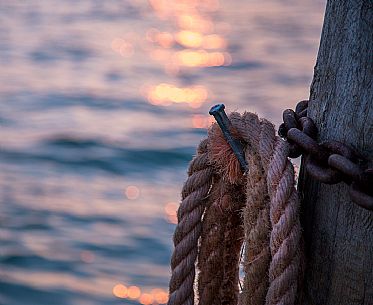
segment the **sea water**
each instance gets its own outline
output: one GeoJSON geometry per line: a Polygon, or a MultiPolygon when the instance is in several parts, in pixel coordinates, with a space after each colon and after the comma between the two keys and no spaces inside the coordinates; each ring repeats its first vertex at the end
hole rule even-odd
{"type": "Polygon", "coordinates": [[[216,103],[224,103],[228,111],[253,111],[279,125],[284,109],[293,107],[299,100],[308,98],[322,25],[325,1],[306,0],[246,1],[240,0],[146,1],[48,0],[34,1],[1,0],[0,8],[0,305],[51,305],[160,304],[166,302],[172,239],[181,187],[186,178],[186,168],[212,120],[208,113],[209,108],[216,103]]]}

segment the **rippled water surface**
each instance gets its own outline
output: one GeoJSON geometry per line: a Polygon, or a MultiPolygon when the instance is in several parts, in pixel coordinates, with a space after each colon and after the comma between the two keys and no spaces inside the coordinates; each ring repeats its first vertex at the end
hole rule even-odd
{"type": "Polygon", "coordinates": [[[278,124],[283,109],[293,107],[298,100],[307,98],[318,46],[325,1],[305,0],[250,1],[236,0],[178,0],[124,1],[66,0],[18,1],[0,1],[0,305],[39,305],[162,304],[167,300],[167,286],[170,272],[168,265],[172,249],[171,241],[180,189],[186,177],[185,171],[197,145],[211,121],[207,113],[212,104],[223,102],[229,110],[254,111],[278,124]]]}

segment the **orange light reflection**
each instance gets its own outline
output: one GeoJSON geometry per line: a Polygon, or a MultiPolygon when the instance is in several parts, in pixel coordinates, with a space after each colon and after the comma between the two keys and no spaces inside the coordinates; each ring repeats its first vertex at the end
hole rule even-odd
{"type": "Polygon", "coordinates": [[[175,103],[187,103],[190,107],[195,108],[200,107],[202,103],[206,101],[208,94],[206,89],[202,86],[187,87],[181,88],[175,86],[170,84],[163,83],[153,87],[151,87],[148,92],[148,99],[151,104],[158,105],[162,105],[166,106],[175,103]]]}
{"type": "MultiPolygon", "coordinates": [[[[213,24],[211,13],[217,11],[220,7],[219,0],[177,0],[173,1],[163,0],[149,0],[150,5],[158,17],[163,20],[172,21],[178,28],[174,33],[170,32],[163,32],[154,28],[150,28],[146,34],[146,40],[154,45],[150,53],[152,59],[162,62],[166,73],[170,76],[176,76],[180,73],[184,72],[183,69],[190,69],[212,67],[229,66],[232,61],[230,54],[225,51],[227,47],[227,42],[220,34],[214,32],[221,26],[213,24]]],[[[206,88],[202,86],[188,87],[182,88],[169,84],[161,83],[149,89],[147,95],[148,100],[151,104],[166,106],[176,103],[186,103],[192,108],[198,108],[207,100],[207,92],[206,88]]],[[[193,122],[194,128],[205,128],[208,122],[202,122],[200,118],[194,117],[193,122]]]]}
{"type": "Polygon", "coordinates": [[[140,303],[144,305],[148,305],[152,304],[154,299],[152,295],[148,293],[144,293],[140,296],[139,301],[140,303]]]}
{"type": "Polygon", "coordinates": [[[226,47],[226,43],[224,39],[220,36],[216,34],[207,35],[203,36],[198,32],[184,30],[180,31],[176,34],[176,41],[181,45],[188,48],[198,48],[202,47],[205,49],[223,49],[226,47]]]}
{"type": "Polygon", "coordinates": [[[177,22],[179,27],[183,29],[205,33],[212,32],[214,28],[214,27],[213,23],[208,19],[210,18],[202,18],[202,16],[196,15],[184,14],[179,15],[181,16],[177,16],[177,22]]]}
{"type": "Polygon", "coordinates": [[[203,47],[207,49],[221,49],[226,48],[226,42],[223,38],[216,34],[211,34],[213,35],[206,35],[204,38],[203,43],[203,47]]]}
{"type": "Polygon", "coordinates": [[[177,216],[177,211],[179,206],[178,204],[173,202],[170,202],[166,204],[164,208],[166,216],[166,218],[168,222],[173,224],[177,224],[178,221],[177,216]]]}
{"type": "Polygon", "coordinates": [[[153,304],[153,305],[162,304],[167,304],[169,296],[165,290],[158,288],[153,289],[149,292],[142,292],[138,286],[131,286],[127,288],[124,284],[118,283],[113,287],[112,292],[115,297],[123,299],[126,298],[136,300],[140,303],[144,305],[148,305],[153,304]]]}
{"type": "Polygon", "coordinates": [[[176,34],[176,41],[180,44],[186,47],[191,48],[197,48],[201,46],[203,41],[203,38],[201,34],[197,32],[189,31],[183,30],[185,31],[181,31],[176,34]]]}
{"type": "Polygon", "coordinates": [[[113,288],[112,293],[113,291],[113,295],[119,298],[127,298],[128,294],[128,292],[127,287],[122,284],[116,284],[113,288]]]}
{"type": "Polygon", "coordinates": [[[141,291],[139,287],[135,286],[130,286],[128,289],[128,297],[131,299],[136,299],[140,297],[141,293],[141,291]]]}
{"type": "Polygon", "coordinates": [[[160,289],[153,289],[152,292],[151,292],[154,297],[154,299],[157,303],[162,304],[164,304],[168,302],[168,293],[160,289]]]}
{"type": "Polygon", "coordinates": [[[128,199],[133,200],[138,198],[140,194],[140,191],[138,187],[131,185],[132,186],[128,186],[125,191],[125,194],[128,199]]]}
{"type": "Polygon", "coordinates": [[[214,118],[213,117],[209,115],[209,116],[198,114],[196,114],[192,116],[192,125],[194,128],[203,129],[207,128],[214,122],[214,118]]]}
{"type": "Polygon", "coordinates": [[[174,39],[172,34],[167,32],[161,32],[156,35],[155,40],[161,47],[166,48],[171,48],[174,42],[174,39]]]}
{"type": "Polygon", "coordinates": [[[175,54],[175,60],[179,65],[189,67],[207,67],[220,66],[227,65],[225,54],[221,52],[211,52],[209,53],[204,50],[193,50],[185,49],[187,50],[180,51],[175,54]]]}

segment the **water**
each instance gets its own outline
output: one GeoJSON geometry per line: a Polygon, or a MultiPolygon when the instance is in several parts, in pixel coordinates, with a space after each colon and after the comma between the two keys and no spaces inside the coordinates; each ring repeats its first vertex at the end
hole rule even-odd
{"type": "Polygon", "coordinates": [[[204,137],[210,120],[207,113],[212,104],[224,102],[229,110],[254,111],[279,125],[282,109],[293,107],[298,100],[307,98],[318,46],[325,1],[304,0],[250,1],[237,0],[151,1],[109,1],[79,0],[0,1],[0,145],[0,305],[40,305],[156,304],[165,302],[169,273],[169,261],[172,249],[171,241],[180,189],[186,177],[185,170],[200,139],[204,137]]]}

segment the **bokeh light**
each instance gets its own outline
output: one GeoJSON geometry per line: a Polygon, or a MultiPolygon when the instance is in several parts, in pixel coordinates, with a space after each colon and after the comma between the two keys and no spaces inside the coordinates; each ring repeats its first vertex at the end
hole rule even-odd
{"type": "Polygon", "coordinates": [[[187,67],[216,67],[225,65],[229,65],[228,61],[226,61],[226,53],[220,52],[208,52],[204,50],[192,50],[186,49],[186,50],[175,52],[175,60],[179,65],[187,67]]]}
{"type": "Polygon", "coordinates": [[[153,289],[152,292],[153,297],[154,295],[154,299],[157,303],[162,304],[166,304],[168,301],[168,293],[161,289],[153,289]]]}
{"type": "MultiPolygon", "coordinates": [[[[179,30],[174,32],[163,32],[155,28],[148,29],[146,33],[146,40],[155,46],[149,52],[151,58],[163,63],[165,72],[171,76],[176,76],[182,73],[186,69],[199,69],[213,67],[229,66],[232,61],[232,57],[226,50],[228,43],[221,34],[214,32],[216,29],[210,14],[220,8],[219,1],[211,0],[200,0],[186,1],[178,0],[170,2],[163,0],[149,0],[150,4],[153,9],[159,18],[163,20],[169,20],[179,27],[179,30]]],[[[148,96],[149,102],[154,105],[167,106],[177,103],[186,103],[193,108],[199,108],[207,99],[207,92],[206,87],[200,84],[195,85],[205,89],[202,91],[190,90],[191,88],[181,88],[177,86],[165,83],[161,83],[153,86],[149,91],[148,96]]]]}
{"type": "Polygon", "coordinates": [[[201,34],[197,32],[183,30],[183,31],[178,32],[176,35],[176,41],[181,45],[188,48],[197,48],[201,46],[203,41],[203,38],[201,34]]]}
{"type": "Polygon", "coordinates": [[[148,99],[151,104],[156,105],[161,105],[166,106],[170,105],[174,103],[184,103],[188,104],[191,108],[197,108],[201,106],[206,100],[208,96],[207,89],[202,86],[184,87],[178,87],[174,85],[165,83],[158,84],[160,85],[152,87],[148,90],[148,99]]]}
{"type": "Polygon", "coordinates": [[[144,293],[140,296],[139,301],[140,303],[144,305],[149,305],[153,303],[154,299],[153,295],[149,293],[144,293]]]}
{"type": "Polygon", "coordinates": [[[202,33],[206,33],[211,32],[214,30],[214,25],[212,21],[206,16],[203,17],[199,15],[195,14],[196,15],[188,14],[182,14],[178,16],[177,17],[177,21],[180,28],[194,31],[202,33]]]}
{"type": "Polygon", "coordinates": [[[140,297],[141,293],[141,291],[139,287],[135,286],[130,286],[128,289],[128,297],[131,299],[136,299],[140,297]]]}
{"type": "Polygon", "coordinates": [[[164,48],[170,48],[173,46],[174,40],[173,36],[171,33],[167,32],[158,32],[155,37],[154,39],[157,44],[158,42],[158,45],[164,48]]]}
{"type": "Polygon", "coordinates": [[[178,204],[174,202],[170,202],[166,204],[164,208],[165,212],[166,219],[169,223],[176,224],[177,224],[178,221],[177,216],[177,209],[178,211],[179,204],[178,204]]]}
{"type": "Polygon", "coordinates": [[[115,296],[119,298],[127,298],[128,294],[128,292],[127,287],[122,284],[117,284],[113,287],[113,291],[112,289],[114,296],[115,296]]]}
{"type": "Polygon", "coordinates": [[[125,194],[128,199],[133,200],[137,199],[139,197],[140,193],[140,191],[138,187],[133,185],[129,185],[125,190],[125,194]]]}
{"type": "Polygon", "coordinates": [[[155,288],[148,291],[143,291],[137,286],[132,286],[128,287],[121,283],[117,283],[112,290],[114,296],[121,299],[126,299],[137,300],[140,304],[147,305],[151,304],[156,305],[167,304],[169,296],[167,291],[163,289],[159,288],[155,288]]]}
{"type": "Polygon", "coordinates": [[[192,127],[194,128],[201,129],[205,129],[207,128],[215,121],[213,117],[209,115],[196,114],[192,116],[192,127]]]}

